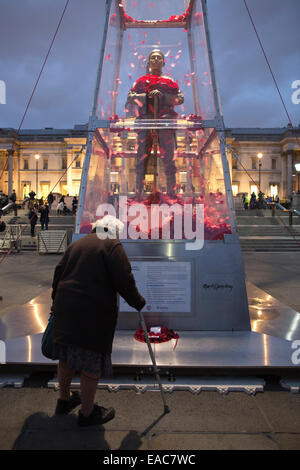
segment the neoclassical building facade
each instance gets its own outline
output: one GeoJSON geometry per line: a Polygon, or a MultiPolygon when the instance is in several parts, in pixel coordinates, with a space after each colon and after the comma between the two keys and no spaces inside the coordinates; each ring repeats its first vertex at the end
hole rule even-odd
{"type": "MultiPolygon", "coordinates": [[[[14,129],[0,129],[0,189],[7,194],[15,188],[18,200],[22,200],[33,189],[39,197],[46,197],[50,191],[66,195],[74,196],[79,194],[81,175],[85,154],[85,147],[87,132],[87,125],[75,125],[73,129],[55,129],[51,128],[28,130],[21,130],[18,135],[14,129]],[[78,152],[78,158],[73,161],[78,152]]],[[[287,199],[300,190],[295,164],[300,162],[300,148],[298,144],[300,137],[300,127],[293,129],[287,127],[270,129],[254,128],[226,129],[227,154],[232,180],[233,195],[257,193],[260,187],[264,194],[274,196],[279,195],[280,199],[287,199]]],[[[112,158],[111,179],[112,191],[119,191],[119,168],[121,168],[120,158],[112,158]]],[[[126,143],[114,136],[113,147],[118,155],[118,146],[122,145],[123,150],[132,151],[136,144],[136,137],[133,133],[126,138],[126,143]]],[[[178,133],[177,138],[178,148],[182,150],[186,147],[186,135],[178,133]]],[[[178,176],[184,183],[184,168],[178,172],[178,176]]]]}

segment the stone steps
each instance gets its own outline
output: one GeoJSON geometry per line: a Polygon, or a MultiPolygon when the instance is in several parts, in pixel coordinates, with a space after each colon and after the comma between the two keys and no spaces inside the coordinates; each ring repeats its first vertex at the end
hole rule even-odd
{"type": "Polygon", "coordinates": [[[260,239],[256,240],[246,239],[240,239],[241,248],[243,252],[249,251],[258,252],[258,251],[263,252],[300,252],[300,238],[298,243],[292,239],[272,240],[268,239],[264,240],[260,239]]]}

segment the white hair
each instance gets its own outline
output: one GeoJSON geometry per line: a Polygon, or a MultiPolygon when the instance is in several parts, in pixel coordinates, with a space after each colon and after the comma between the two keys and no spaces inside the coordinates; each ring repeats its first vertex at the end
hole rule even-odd
{"type": "Polygon", "coordinates": [[[124,223],[118,219],[114,216],[110,215],[106,215],[101,219],[97,220],[96,222],[92,224],[92,229],[95,230],[96,228],[96,232],[99,238],[103,239],[108,238],[117,238],[118,234],[124,231],[124,223]]]}

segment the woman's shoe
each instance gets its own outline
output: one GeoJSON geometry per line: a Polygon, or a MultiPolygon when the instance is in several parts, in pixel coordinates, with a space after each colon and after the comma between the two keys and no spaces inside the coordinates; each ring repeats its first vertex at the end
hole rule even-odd
{"type": "Polygon", "coordinates": [[[55,414],[60,414],[60,415],[69,413],[75,408],[81,404],[81,399],[79,394],[77,391],[73,392],[70,398],[70,400],[65,400],[59,399],[57,400],[57,404],[55,412],[55,414]]]}
{"type": "Polygon", "coordinates": [[[94,408],[91,414],[87,417],[85,417],[79,410],[78,417],[78,425],[81,426],[89,426],[103,424],[113,419],[115,415],[115,411],[114,408],[106,408],[99,406],[96,404],[94,404],[94,408]]]}

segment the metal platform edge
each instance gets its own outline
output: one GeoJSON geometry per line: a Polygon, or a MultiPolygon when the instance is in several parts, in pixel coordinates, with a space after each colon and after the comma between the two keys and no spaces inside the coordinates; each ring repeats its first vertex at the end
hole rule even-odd
{"type": "MultiPolygon", "coordinates": [[[[204,391],[215,391],[221,394],[227,394],[230,392],[244,392],[250,395],[254,395],[258,392],[264,392],[265,380],[261,378],[251,377],[209,377],[197,378],[188,376],[177,378],[172,382],[165,378],[161,378],[161,382],[163,390],[170,393],[177,391],[188,391],[194,394],[198,394],[204,391]]],[[[117,378],[105,380],[106,379],[99,380],[97,389],[104,390],[111,392],[117,392],[121,390],[132,390],[139,394],[149,391],[155,392],[160,391],[158,383],[150,378],[143,378],[139,381],[135,381],[130,377],[115,377],[117,378]]],[[[48,381],[48,388],[59,390],[58,378],[48,381]]],[[[80,389],[80,377],[72,379],[71,388],[76,389],[80,389]]]]}

